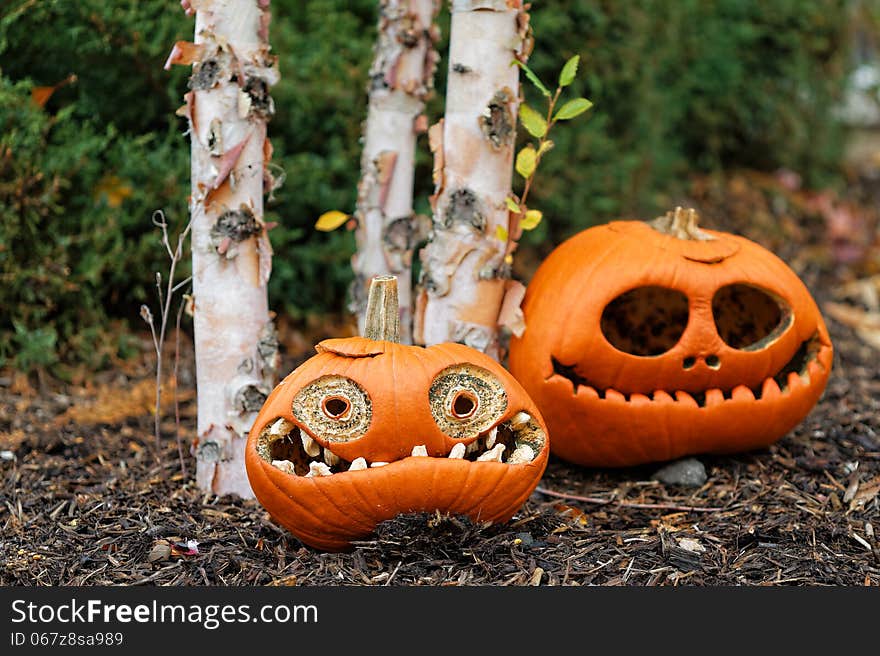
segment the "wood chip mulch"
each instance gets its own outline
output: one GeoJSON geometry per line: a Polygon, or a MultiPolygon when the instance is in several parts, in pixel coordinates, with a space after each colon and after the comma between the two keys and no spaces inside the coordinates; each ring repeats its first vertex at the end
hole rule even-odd
{"type": "MultiPolygon", "coordinates": [[[[88,402],[72,392],[34,395],[0,379],[0,448],[7,452],[0,462],[0,585],[424,585],[880,585],[880,368],[877,353],[831,322],[836,351],[834,371],[822,401],[797,429],[767,450],[730,457],[700,457],[709,475],[706,483],[697,489],[662,484],[652,479],[656,466],[607,471],[578,468],[553,457],[539,488],[509,524],[485,527],[461,518],[426,515],[404,516],[380,525],[375,536],[345,554],[322,553],[305,546],[274,523],[255,501],[202,495],[192,481],[193,460],[187,455],[188,475],[182,475],[171,420],[165,419],[163,449],[159,463],[154,457],[151,413],[108,423],[91,424],[55,419],[88,402]]],[[[192,430],[192,400],[183,405],[182,431],[192,430]]],[[[136,389],[137,380],[118,374],[116,389],[136,389]]]]}
{"type": "MultiPolygon", "coordinates": [[[[828,318],[835,351],[834,370],[822,400],[802,424],[767,450],[727,457],[698,456],[709,477],[698,489],[665,484],[652,479],[659,464],[613,471],[579,468],[552,457],[540,486],[510,523],[486,527],[461,518],[426,514],[403,516],[380,525],[372,538],[358,543],[351,553],[322,553],[306,546],[275,524],[256,501],[203,495],[193,482],[193,458],[184,452],[185,475],[178,458],[173,407],[163,407],[161,453],[154,451],[152,403],[154,361],[146,355],[140,365],[94,374],[81,385],[29,382],[10,372],[0,374],[0,585],[311,585],[430,585],[694,585],[880,585],[880,353],[848,326],[828,318]]],[[[187,442],[195,427],[191,356],[183,355],[180,377],[180,433],[187,442]]],[[[833,285],[806,257],[797,269],[821,302],[833,285]]],[[[782,254],[792,262],[805,251],[790,239],[782,254]]]]}

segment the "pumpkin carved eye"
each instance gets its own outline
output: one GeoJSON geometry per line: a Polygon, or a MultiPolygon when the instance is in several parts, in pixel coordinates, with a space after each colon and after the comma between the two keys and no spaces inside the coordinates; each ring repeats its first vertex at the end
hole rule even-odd
{"type": "Polygon", "coordinates": [[[793,316],[790,309],[782,299],[768,292],[748,284],[737,283],[722,287],[715,292],[712,303],[713,316],[719,336],[730,347],[741,350],[752,351],[765,348],[786,331],[793,321],[793,316]]]}
{"type": "Polygon", "coordinates": [[[364,435],[369,428],[372,417],[372,410],[370,398],[360,385],[348,378],[336,375],[327,375],[317,379],[302,389],[295,397],[292,404],[293,415],[313,434],[331,442],[344,442],[356,439],[364,435]]]}
{"type": "Polygon", "coordinates": [[[508,404],[507,395],[501,382],[490,372],[480,367],[469,364],[461,364],[448,367],[436,376],[430,387],[429,399],[432,415],[439,428],[446,434],[457,439],[472,437],[489,429],[503,416],[508,404]]]}
{"type": "Polygon", "coordinates": [[[684,332],[688,321],[689,313],[687,296],[681,292],[673,289],[656,286],[643,286],[626,292],[618,296],[604,308],[601,318],[601,331],[610,344],[620,351],[638,356],[655,356],[663,354],[677,344],[684,332]]]}

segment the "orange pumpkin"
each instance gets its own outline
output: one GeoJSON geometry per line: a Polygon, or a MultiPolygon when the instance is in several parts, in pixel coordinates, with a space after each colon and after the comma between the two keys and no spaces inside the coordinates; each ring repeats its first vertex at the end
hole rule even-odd
{"type": "Polygon", "coordinates": [[[521,337],[511,339],[508,367],[538,405],[549,427],[552,453],[575,463],[594,466],[625,466],[680,457],[687,454],[736,452],[767,446],[787,433],[806,416],[824,391],[832,365],[832,345],[821,314],[804,284],[781,259],[757,244],[740,236],[698,228],[696,211],[678,209],[652,222],[619,221],[585,230],[558,246],[538,268],[528,287],[522,306],[526,327],[521,337]]]}
{"type": "Polygon", "coordinates": [[[255,496],[276,520],[308,545],[327,550],[347,550],[353,540],[369,536],[379,522],[407,512],[432,511],[469,516],[475,521],[495,523],[508,520],[534,490],[546,466],[549,452],[545,426],[537,408],[515,379],[493,359],[467,346],[449,343],[426,348],[396,343],[396,278],[379,276],[372,284],[366,336],[324,340],[315,347],[318,353],[294,370],[274,389],[257,416],[246,446],[246,468],[255,496]]]}

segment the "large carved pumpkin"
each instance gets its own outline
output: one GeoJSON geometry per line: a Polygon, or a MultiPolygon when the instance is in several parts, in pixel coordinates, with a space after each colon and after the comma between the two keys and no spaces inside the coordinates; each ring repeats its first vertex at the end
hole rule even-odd
{"type": "Polygon", "coordinates": [[[758,244],[737,235],[698,229],[696,212],[679,209],[653,222],[619,221],[585,230],[558,246],[539,267],[529,285],[523,304],[526,329],[510,346],[509,368],[540,408],[549,428],[552,453],[582,465],[621,466],[675,458],[686,454],[735,452],[763,447],[782,437],[808,414],[825,387],[832,366],[832,346],[823,320],[806,286],[784,262],[758,244]]]}
{"type": "Polygon", "coordinates": [[[379,522],[409,512],[437,510],[491,523],[508,520],[533,491],[545,469],[549,452],[545,426],[536,407],[515,379],[492,358],[460,344],[442,344],[426,348],[396,344],[396,278],[383,276],[373,281],[368,311],[366,337],[331,339],[317,344],[318,353],[294,370],[274,389],[257,416],[246,446],[246,468],[255,496],[278,522],[310,546],[328,550],[345,550],[353,540],[369,536],[379,522]]]}

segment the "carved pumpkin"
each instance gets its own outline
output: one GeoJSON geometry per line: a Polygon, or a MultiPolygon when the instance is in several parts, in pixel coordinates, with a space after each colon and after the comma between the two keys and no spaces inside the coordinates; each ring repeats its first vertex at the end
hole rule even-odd
{"type": "Polygon", "coordinates": [[[552,453],[572,462],[591,466],[623,466],[676,458],[688,454],[734,452],[766,447],[802,421],[823,393],[832,365],[832,346],[823,319],[805,285],[783,261],[759,245],[738,235],[698,229],[696,211],[678,209],[652,222],[619,221],[585,230],[558,246],[535,271],[523,302],[526,331],[510,343],[509,368],[540,408],[549,429],[552,453]]]}
{"type": "Polygon", "coordinates": [[[523,389],[497,361],[469,347],[448,343],[426,348],[397,344],[396,278],[378,276],[371,287],[365,336],[324,340],[315,347],[318,353],[294,370],[273,390],[255,420],[246,447],[246,468],[255,496],[278,522],[310,546],[328,550],[347,550],[352,540],[369,536],[379,522],[407,512],[434,511],[468,516],[476,521],[495,523],[508,520],[534,490],[546,467],[549,451],[543,419],[523,389]]]}

